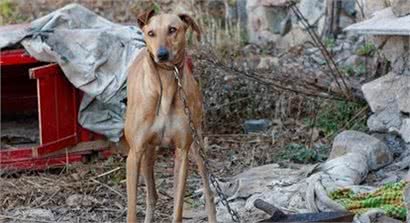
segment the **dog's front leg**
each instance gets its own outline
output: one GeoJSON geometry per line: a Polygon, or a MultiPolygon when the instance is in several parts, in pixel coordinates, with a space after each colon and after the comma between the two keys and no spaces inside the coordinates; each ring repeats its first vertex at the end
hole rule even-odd
{"type": "Polygon", "coordinates": [[[140,166],[142,157],[144,152],[142,144],[138,145],[132,145],[131,143],[129,152],[126,163],[127,197],[128,201],[127,218],[127,223],[133,223],[137,222],[136,219],[136,205],[137,201],[138,181],[140,173],[140,166]]]}
{"type": "Polygon", "coordinates": [[[175,192],[174,203],[174,212],[173,221],[174,223],[178,223],[182,222],[183,207],[184,201],[184,195],[186,183],[187,173],[187,168],[189,147],[187,148],[179,148],[177,147],[175,152],[176,154],[175,160],[174,179],[174,188],[175,192]]]}
{"type": "Polygon", "coordinates": [[[149,223],[153,222],[155,208],[158,197],[157,191],[156,190],[154,174],[154,167],[156,156],[156,148],[153,146],[149,146],[146,151],[143,158],[142,163],[142,171],[144,178],[147,190],[146,203],[145,223],[149,223]]]}

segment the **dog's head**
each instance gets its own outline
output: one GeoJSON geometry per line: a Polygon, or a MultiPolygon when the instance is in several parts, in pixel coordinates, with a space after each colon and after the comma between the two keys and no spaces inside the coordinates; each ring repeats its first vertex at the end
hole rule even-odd
{"type": "Polygon", "coordinates": [[[183,56],[186,44],[186,33],[189,27],[196,33],[198,41],[200,38],[200,28],[189,15],[183,14],[173,15],[175,14],[165,14],[155,15],[154,9],[148,12],[143,14],[138,17],[138,24],[144,33],[144,37],[147,45],[147,48],[153,57],[156,63],[175,63],[183,56]]]}

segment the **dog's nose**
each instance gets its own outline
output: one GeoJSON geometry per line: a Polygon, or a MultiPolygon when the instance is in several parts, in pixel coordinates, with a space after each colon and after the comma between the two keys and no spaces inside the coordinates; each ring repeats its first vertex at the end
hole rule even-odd
{"type": "Polygon", "coordinates": [[[166,61],[169,57],[169,52],[166,48],[160,47],[157,52],[157,58],[161,61],[166,61]]]}

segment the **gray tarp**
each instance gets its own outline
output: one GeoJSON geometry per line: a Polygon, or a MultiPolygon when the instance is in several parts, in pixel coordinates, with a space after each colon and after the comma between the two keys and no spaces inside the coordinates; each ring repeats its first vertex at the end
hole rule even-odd
{"type": "Polygon", "coordinates": [[[79,117],[78,121],[83,127],[107,136],[112,141],[118,141],[122,134],[125,110],[126,106],[121,102],[126,96],[126,86],[127,68],[135,57],[145,45],[142,32],[136,26],[126,26],[113,23],[99,16],[93,12],[77,4],[70,4],[32,22],[28,29],[18,29],[10,32],[0,33],[0,48],[8,47],[16,44],[21,43],[30,55],[41,61],[54,62],[59,64],[68,80],[77,88],[81,89],[85,94],[80,106],[79,117]]]}

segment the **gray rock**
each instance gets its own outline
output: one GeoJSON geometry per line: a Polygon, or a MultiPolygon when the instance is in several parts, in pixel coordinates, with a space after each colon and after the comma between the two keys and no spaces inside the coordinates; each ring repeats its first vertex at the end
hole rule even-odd
{"type": "Polygon", "coordinates": [[[402,221],[396,219],[383,215],[381,216],[380,216],[375,219],[373,219],[375,220],[371,222],[373,223],[402,223],[402,221]]]}
{"type": "Polygon", "coordinates": [[[352,55],[345,61],[344,66],[355,66],[364,65],[366,62],[366,58],[364,56],[352,55]]]}
{"type": "Polygon", "coordinates": [[[356,10],[356,4],[355,0],[345,0],[341,2],[342,4],[342,8],[345,13],[350,16],[355,16],[356,10]]]}
{"type": "Polygon", "coordinates": [[[405,151],[407,147],[406,147],[405,143],[402,138],[398,135],[389,133],[385,134],[386,133],[372,133],[371,136],[375,137],[385,143],[389,149],[393,154],[394,157],[400,157],[401,155],[405,155],[403,152],[405,151]]]}
{"type": "Polygon", "coordinates": [[[279,66],[279,58],[270,56],[260,57],[260,61],[256,68],[259,69],[273,69],[271,68],[275,67],[279,66]]]}
{"type": "MultiPolygon", "coordinates": [[[[410,182],[410,168],[405,178],[406,181],[410,182]]],[[[409,196],[409,200],[410,198],[410,191],[408,192],[409,194],[408,193],[409,196]]],[[[409,209],[410,207],[410,201],[409,203],[409,209]]]]}
{"type": "Polygon", "coordinates": [[[385,143],[388,147],[395,157],[397,157],[403,154],[403,153],[406,148],[405,144],[401,138],[400,137],[400,136],[393,134],[387,134],[384,141],[385,143]]]}
{"type": "MultiPolygon", "coordinates": [[[[326,10],[326,1],[324,0],[301,0],[298,6],[301,12],[308,21],[310,25],[317,25],[320,19],[324,17],[326,10]]],[[[321,33],[321,30],[319,30],[319,33],[321,33]]]]}
{"type": "Polygon", "coordinates": [[[398,101],[399,109],[402,113],[405,113],[410,114],[410,85],[408,86],[402,86],[399,91],[398,93],[397,91],[397,97],[398,101]]]}
{"type": "MultiPolygon", "coordinates": [[[[408,16],[402,17],[398,17],[394,15],[391,8],[388,8],[375,12],[374,15],[369,17],[370,19],[354,24],[344,29],[346,31],[351,31],[359,34],[382,35],[401,35],[406,36],[410,35],[409,30],[410,32],[410,24],[409,26],[410,17],[408,16]]],[[[371,0],[366,2],[372,2],[371,0]]]]}
{"type": "MultiPolygon", "coordinates": [[[[382,52],[387,59],[391,62],[392,71],[397,74],[410,75],[410,49],[409,51],[410,43],[410,36],[393,36],[391,37],[376,37],[373,39],[379,39],[380,44],[383,44],[382,52]]],[[[410,25],[409,26],[409,30],[407,35],[410,35],[410,25]]],[[[408,16],[409,20],[408,21],[408,25],[410,22],[410,16],[408,16]]]]}
{"type": "Polygon", "coordinates": [[[394,14],[398,17],[407,16],[405,15],[410,15],[410,0],[391,0],[392,4],[392,10],[394,14]]]}
{"type": "Polygon", "coordinates": [[[395,175],[391,175],[389,176],[386,178],[385,178],[381,181],[379,181],[381,182],[376,184],[381,186],[384,185],[388,183],[395,183],[400,181],[401,180],[399,176],[395,175]]]}
{"type": "Polygon", "coordinates": [[[410,143],[410,118],[407,118],[402,121],[402,125],[400,129],[400,134],[403,139],[406,143],[410,143]]]}
{"type": "Polygon", "coordinates": [[[399,110],[397,104],[392,104],[391,106],[387,107],[382,111],[375,114],[371,115],[367,121],[367,125],[370,131],[377,132],[385,132],[383,133],[392,132],[397,132],[400,128],[402,124],[399,110]]]}
{"type": "Polygon", "coordinates": [[[246,120],[244,123],[244,127],[245,133],[252,133],[263,132],[267,130],[272,124],[272,121],[271,121],[267,119],[260,119],[256,120],[246,120]]]}
{"type": "Polygon", "coordinates": [[[263,1],[255,0],[248,0],[246,6],[247,16],[247,27],[249,39],[251,43],[264,44],[268,43],[270,41],[274,42],[276,39],[272,39],[276,33],[280,37],[281,28],[281,24],[287,17],[288,13],[288,9],[285,7],[278,7],[270,6],[266,5],[263,1]]]}
{"type": "Polygon", "coordinates": [[[213,18],[222,19],[226,17],[228,13],[227,12],[225,6],[224,1],[220,0],[210,0],[209,2],[208,0],[207,8],[210,14],[213,18]]]}
{"type": "Polygon", "coordinates": [[[329,156],[329,160],[336,158],[348,153],[360,153],[365,155],[368,159],[368,165],[371,170],[376,170],[382,167],[387,165],[393,161],[393,156],[385,144],[380,140],[376,138],[361,132],[348,130],[350,131],[345,131],[336,136],[333,143],[332,150],[329,156]]]}
{"type": "Polygon", "coordinates": [[[247,22],[248,18],[247,16],[246,9],[247,0],[237,0],[237,16],[239,20],[242,27],[246,27],[247,22]]]}
{"type": "Polygon", "coordinates": [[[284,36],[282,37],[277,39],[276,43],[276,47],[279,49],[283,49],[287,50],[294,46],[297,46],[305,43],[305,42],[310,40],[311,38],[306,31],[302,28],[296,25],[294,25],[290,31],[284,36]]]}
{"type": "Polygon", "coordinates": [[[386,212],[381,209],[375,208],[371,209],[370,209],[360,214],[356,215],[353,222],[356,223],[360,222],[361,223],[403,223],[402,221],[386,216],[386,212]]]}
{"type": "Polygon", "coordinates": [[[319,49],[316,47],[312,47],[314,48],[309,48],[304,50],[304,53],[307,55],[315,54],[315,53],[319,52],[319,49]]]}
{"type": "Polygon", "coordinates": [[[355,18],[354,16],[350,16],[342,14],[342,15],[339,16],[339,27],[342,29],[348,27],[350,25],[354,24],[355,22],[355,18]]]}
{"type": "Polygon", "coordinates": [[[375,80],[365,84],[361,87],[364,94],[365,98],[369,105],[372,111],[377,113],[382,111],[393,104],[397,103],[397,94],[404,89],[410,85],[410,76],[404,75],[396,75],[392,72],[375,80]]]}
{"type": "Polygon", "coordinates": [[[281,20],[280,27],[280,34],[281,36],[285,36],[292,28],[292,23],[291,14],[288,14],[286,18],[282,21],[281,20]]]}
{"type": "Polygon", "coordinates": [[[310,57],[311,60],[316,63],[320,65],[322,65],[326,64],[326,62],[322,55],[320,54],[322,53],[314,53],[316,54],[312,54],[310,57]]]}

